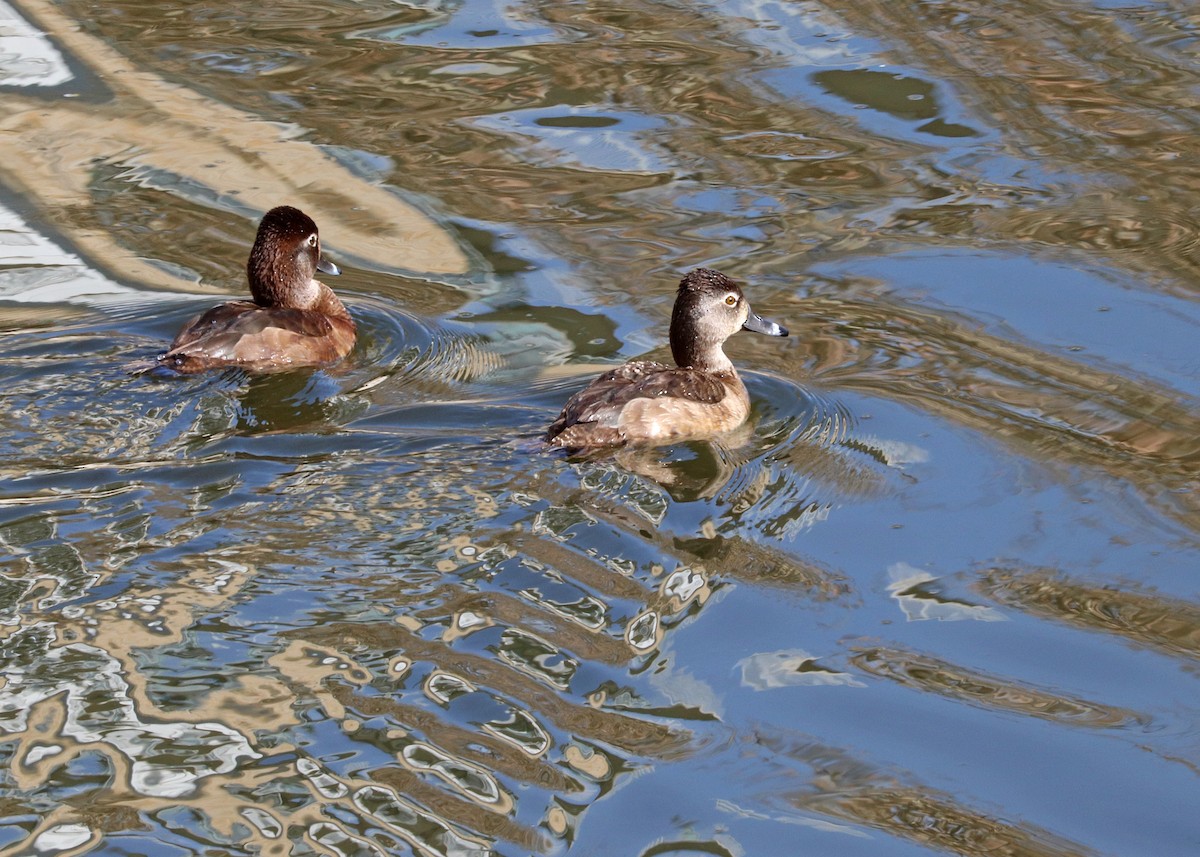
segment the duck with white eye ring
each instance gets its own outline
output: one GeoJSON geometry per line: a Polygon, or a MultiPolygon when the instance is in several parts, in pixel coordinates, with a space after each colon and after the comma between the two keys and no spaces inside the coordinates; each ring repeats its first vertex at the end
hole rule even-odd
{"type": "Polygon", "coordinates": [[[329,287],[314,278],[318,271],[334,276],[340,273],[336,266],[321,257],[320,239],[315,221],[292,206],[279,206],[267,212],[261,222],[246,266],[252,301],[233,301],[218,305],[190,320],[157,362],[187,375],[215,368],[240,368],[253,372],[272,372],[307,366],[326,366],[341,360],[354,346],[357,327],[343,304],[329,287]]]}
{"type": "Polygon", "coordinates": [[[749,395],[731,360],[724,354],[723,342],[740,329],[781,337],[789,335],[786,329],[753,313],[740,287],[723,273],[700,267],[687,274],[680,283],[671,319],[670,344],[676,367],[649,361],[632,361],[602,375],[568,401],[557,419],[549,427],[544,438],[551,446],[580,450],[635,443],[662,444],[690,438],[708,437],[734,429],[745,421],[750,411],[749,395]]]}

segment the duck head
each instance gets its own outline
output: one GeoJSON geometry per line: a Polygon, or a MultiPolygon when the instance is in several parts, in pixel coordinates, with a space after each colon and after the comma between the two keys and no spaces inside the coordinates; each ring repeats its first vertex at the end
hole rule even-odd
{"type": "Polygon", "coordinates": [[[670,338],[672,354],[678,366],[713,372],[733,370],[732,364],[723,352],[723,343],[740,328],[772,336],[788,336],[787,329],[754,313],[739,286],[725,275],[712,269],[698,268],[688,273],[680,283],[672,315],[670,338]]]}
{"type": "Polygon", "coordinates": [[[250,291],[256,303],[265,307],[308,308],[319,299],[321,285],[315,278],[317,270],[334,276],[340,273],[336,266],[322,258],[318,228],[314,221],[300,210],[290,206],[279,206],[267,212],[260,223],[247,266],[250,291]]]}

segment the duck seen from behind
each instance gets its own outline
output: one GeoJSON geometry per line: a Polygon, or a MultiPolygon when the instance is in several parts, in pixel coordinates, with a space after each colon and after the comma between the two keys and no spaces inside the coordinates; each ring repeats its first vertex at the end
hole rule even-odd
{"type": "Polygon", "coordinates": [[[648,361],[632,361],[602,375],[569,400],[544,437],[550,445],[574,450],[634,443],[667,443],[681,439],[709,436],[734,429],[746,420],[750,408],[749,395],[733,364],[722,350],[724,341],[741,328],[773,336],[788,336],[788,330],[753,313],[739,286],[721,272],[700,267],[687,274],[680,283],[671,319],[670,344],[676,367],[648,361]]]}
{"type": "Polygon", "coordinates": [[[217,368],[240,368],[255,372],[270,372],[300,367],[329,365],[343,358],[354,347],[356,325],[341,301],[328,286],[315,279],[317,270],[334,276],[340,273],[336,266],[322,258],[317,224],[307,215],[292,206],[279,206],[268,211],[260,223],[247,266],[249,286],[253,301],[232,301],[216,306],[192,319],[175,338],[167,352],[159,357],[159,363],[186,374],[217,368]]]}

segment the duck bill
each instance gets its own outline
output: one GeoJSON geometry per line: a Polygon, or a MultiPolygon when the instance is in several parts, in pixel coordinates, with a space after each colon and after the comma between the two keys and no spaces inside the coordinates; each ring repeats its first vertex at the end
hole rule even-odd
{"type": "Polygon", "coordinates": [[[336,276],[341,274],[340,269],[333,263],[326,259],[322,258],[318,260],[316,266],[317,270],[329,275],[336,276]]]}
{"type": "Polygon", "coordinates": [[[743,328],[747,330],[767,335],[774,336],[785,337],[789,335],[788,330],[775,322],[764,319],[751,311],[743,324],[743,328]]]}

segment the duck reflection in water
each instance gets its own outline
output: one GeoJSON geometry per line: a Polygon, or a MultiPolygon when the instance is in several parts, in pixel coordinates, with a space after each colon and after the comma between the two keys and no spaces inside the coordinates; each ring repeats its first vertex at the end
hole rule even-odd
{"type": "Polygon", "coordinates": [[[544,436],[549,445],[575,451],[589,451],[629,444],[658,445],[692,439],[710,438],[732,431],[744,423],[750,411],[749,395],[737,371],[722,349],[725,341],[741,328],[773,336],[788,336],[788,330],[753,313],[739,286],[721,272],[700,267],[687,274],[680,283],[671,319],[670,344],[676,367],[649,361],[631,361],[604,374],[572,397],[544,436]]]}
{"type": "Polygon", "coordinates": [[[690,502],[716,497],[740,471],[752,474],[751,479],[764,472],[761,466],[752,463],[757,450],[751,446],[754,436],[754,420],[750,419],[738,427],[723,434],[718,438],[685,439],[670,447],[630,444],[617,448],[598,448],[582,455],[589,458],[609,457],[623,470],[649,480],[661,488],[674,502],[690,502]]]}
{"type": "Polygon", "coordinates": [[[269,372],[336,363],[349,353],[355,342],[356,326],[343,304],[330,288],[314,278],[317,271],[332,275],[340,273],[336,266],[322,258],[316,222],[291,205],[272,208],[262,219],[246,268],[253,301],[234,301],[221,304],[192,319],[175,338],[167,352],[158,358],[159,364],[187,374],[215,368],[240,368],[253,372],[269,372]]]}

